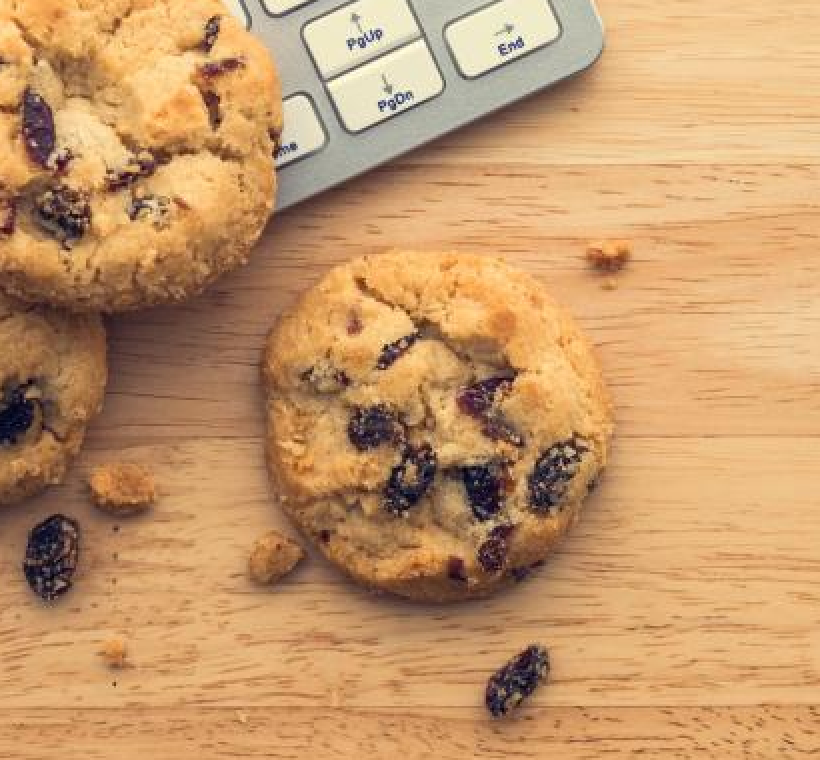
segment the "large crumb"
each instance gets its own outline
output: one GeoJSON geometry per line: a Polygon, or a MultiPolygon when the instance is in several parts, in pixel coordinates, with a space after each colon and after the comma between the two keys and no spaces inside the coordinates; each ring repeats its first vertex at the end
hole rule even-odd
{"type": "Polygon", "coordinates": [[[126,463],[115,463],[101,466],[94,470],[89,479],[92,499],[98,508],[111,514],[120,516],[140,513],[148,509],[156,503],[158,496],[156,482],[151,473],[139,465],[126,463]]]}
{"type": "Polygon", "coordinates": [[[116,669],[120,669],[126,667],[127,649],[125,642],[121,639],[110,639],[103,643],[98,653],[108,667],[116,669]]]}
{"type": "Polygon", "coordinates": [[[252,579],[261,584],[270,584],[279,580],[292,571],[305,555],[302,548],[276,531],[271,531],[256,541],[252,550],[249,561],[249,572],[252,579]]]}
{"type": "Polygon", "coordinates": [[[589,246],[586,253],[586,258],[595,269],[605,272],[619,272],[632,257],[632,246],[629,241],[621,240],[609,240],[594,243],[589,246]]]}

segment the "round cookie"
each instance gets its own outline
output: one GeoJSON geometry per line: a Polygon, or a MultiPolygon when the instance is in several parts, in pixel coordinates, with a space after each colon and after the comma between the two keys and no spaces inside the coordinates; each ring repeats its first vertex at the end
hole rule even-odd
{"type": "Polygon", "coordinates": [[[200,291],[221,274],[245,262],[273,207],[275,184],[273,149],[283,127],[279,81],[267,50],[216,0],[0,0],[0,287],[26,300],[58,305],[74,311],[124,311],[185,298],[200,291]]]}
{"type": "Polygon", "coordinates": [[[412,598],[445,601],[482,595],[525,575],[545,558],[576,518],[582,502],[604,466],[613,429],[612,406],[591,346],[573,321],[532,278],[496,259],[464,255],[391,252],[385,255],[361,258],[332,271],[285,315],[271,333],[262,365],[267,399],[268,463],[281,506],[326,555],[361,583],[412,598]]]}
{"type": "Polygon", "coordinates": [[[69,463],[81,446],[88,423],[101,407],[107,378],[105,331],[97,316],[70,316],[42,307],[28,306],[0,294],[0,353],[3,357],[0,373],[0,505],[11,504],[32,495],[47,486],[61,482],[69,463]]]}

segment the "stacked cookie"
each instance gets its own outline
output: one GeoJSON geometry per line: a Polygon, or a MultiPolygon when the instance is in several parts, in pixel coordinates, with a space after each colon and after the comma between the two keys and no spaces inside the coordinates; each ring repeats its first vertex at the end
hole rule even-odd
{"type": "Polygon", "coordinates": [[[272,153],[282,127],[281,100],[275,70],[266,49],[242,28],[217,0],[0,0],[0,291],[0,333],[2,397],[0,401],[0,503],[12,502],[62,478],[68,458],[79,449],[87,423],[100,406],[106,377],[104,333],[98,313],[121,312],[186,299],[246,260],[271,213],[276,188],[272,153]]]}

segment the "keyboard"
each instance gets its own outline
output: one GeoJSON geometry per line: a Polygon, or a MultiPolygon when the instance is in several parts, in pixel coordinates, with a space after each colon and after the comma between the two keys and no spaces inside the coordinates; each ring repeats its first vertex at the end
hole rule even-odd
{"type": "Polygon", "coordinates": [[[593,64],[603,51],[603,27],[592,0],[386,0],[223,0],[232,12],[269,47],[277,61],[283,82],[285,128],[275,157],[280,179],[278,209],[287,208],[488,114],[576,74],[593,64]]]}

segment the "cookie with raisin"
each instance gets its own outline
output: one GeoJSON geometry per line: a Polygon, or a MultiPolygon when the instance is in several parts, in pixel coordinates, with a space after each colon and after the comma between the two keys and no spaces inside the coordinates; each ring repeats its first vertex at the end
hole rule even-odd
{"type": "Polygon", "coordinates": [[[553,301],[535,279],[494,258],[455,254],[392,252],[358,259],[333,270],[284,315],[271,332],[263,359],[267,423],[267,457],[276,493],[284,510],[329,559],[367,586],[418,599],[449,601],[484,595],[527,576],[558,543],[577,516],[587,494],[605,466],[614,423],[610,399],[590,343],[567,312],[553,301]]]}
{"type": "Polygon", "coordinates": [[[107,378],[106,337],[100,319],[94,315],[66,315],[47,308],[27,305],[0,294],[0,404],[0,505],[15,503],[40,491],[49,485],[61,482],[69,464],[81,446],[88,424],[101,407],[107,378]]]}
{"type": "Polygon", "coordinates": [[[0,3],[0,288],[25,301],[55,305],[76,312],[119,312],[188,298],[247,260],[273,209],[276,184],[273,151],[282,128],[282,104],[277,74],[267,49],[240,24],[219,0],[116,0],[95,3],[84,0],[23,0],[0,3]]]}

